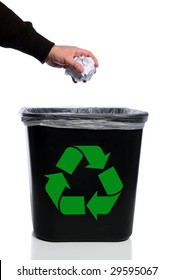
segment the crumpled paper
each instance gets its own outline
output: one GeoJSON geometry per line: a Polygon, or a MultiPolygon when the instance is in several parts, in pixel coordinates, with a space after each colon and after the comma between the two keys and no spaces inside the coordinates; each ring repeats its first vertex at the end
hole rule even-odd
{"type": "Polygon", "coordinates": [[[84,67],[84,71],[81,73],[77,72],[74,68],[70,67],[66,69],[65,74],[71,76],[74,82],[82,82],[80,81],[86,82],[90,80],[95,72],[95,68],[94,61],[91,57],[80,56],[78,57],[73,58],[84,67]]]}

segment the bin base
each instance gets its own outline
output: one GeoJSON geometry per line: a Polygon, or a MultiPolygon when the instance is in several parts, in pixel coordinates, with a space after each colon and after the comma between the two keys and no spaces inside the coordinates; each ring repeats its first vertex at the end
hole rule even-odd
{"type": "Polygon", "coordinates": [[[77,239],[71,238],[64,238],[60,239],[62,238],[56,239],[50,239],[43,237],[38,234],[37,235],[34,231],[34,236],[39,239],[47,242],[121,242],[125,241],[129,239],[131,235],[128,236],[123,238],[118,238],[118,239],[110,237],[111,238],[103,238],[105,239],[101,238],[100,239],[98,238],[75,238],[77,239]]]}

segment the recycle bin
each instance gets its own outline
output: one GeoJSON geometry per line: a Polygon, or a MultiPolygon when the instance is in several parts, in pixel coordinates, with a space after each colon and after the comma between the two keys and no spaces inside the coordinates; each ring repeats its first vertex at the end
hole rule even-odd
{"type": "Polygon", "coordinates": [[[21,118],[27,128],[27,133],[29,156],[32,216],[34,232],[38,238],[49,241],[122,241],[128,239],[132,233],[139,162],[141,143],[143,128],[148,116],[147,112],[125,108],[23,108],[21,112],[21,118]]]}

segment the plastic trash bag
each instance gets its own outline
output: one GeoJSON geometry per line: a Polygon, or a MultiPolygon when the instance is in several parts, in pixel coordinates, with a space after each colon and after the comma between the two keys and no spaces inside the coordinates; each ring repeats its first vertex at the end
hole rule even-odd
{"type": "Polygon", "coordinates": [[[23,121],[26,126],[33,126],[38,125],[54,127],[69,128],[75,128],[79,129],[83,128],[88,129],[119,129],[124,130],[143,129],[144,125],[148,118],[148,113],[144,111],[126,108],[110,108],[88,107],[80,107],[78,108],[22,108],[20,112],[23,121]]]}

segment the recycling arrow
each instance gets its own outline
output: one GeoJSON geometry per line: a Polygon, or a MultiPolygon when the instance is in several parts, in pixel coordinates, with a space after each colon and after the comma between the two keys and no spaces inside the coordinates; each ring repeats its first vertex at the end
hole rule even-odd
{"type": "Polygon", "coordinates": [[[74,171],[84,156],[87,160],[89,164],[89,165],[86,166],[86,168],[103,169],[107,161],[110,154],[105,155],[102,150],[99,146],[77,146],[73,147],[69,147],[66,149],[56,165],[57,167],[66,172],[72,175],[74,171]]]}
{"type": "Polygon", "coordinates": [[[106,192],[107,196],[98,196],[96,192],[87,205],[88,208],[95,218],[96,220],[98,214],[107,214],[109,213],[116,202],[121,192],[123,185],[114,167],[111,167],[98,175],[99,178],[106,192]]]}
{"type": "Polygon", "coordinates": [[[117,172],[113,166],[105,170],[104,169],[108,160],[110,153],[104,154],[103,150],[98,146],[78,146],[67,147],[62,155],[56,165],[57,168],[61,169],[61,172],[48,175],[44,175],[49,179],[46,185],[45,190],[52,200],[59,212],[65,215],[86,215],[86,207],[88,208],[96,220],[98,219],[98,215],[105,215],[109,213],[113,207],[121,193],[122,192],[123,184],[117,172]],[[88,164],[85,168],[95,169],[99,169],[103,170],[98,176],[99,179],[105,191],[106,195],[104,196],[99,196],[97,190],[88,202],[85,207],[85,196],[69,196],[63,195],[65,188],[71,189],[62,170],[69,174],[72,175],[76,169],[84,156],[88,162],[88,164]]]}
{"type": "Polygon", "coordinates": [[[84,215],[85,213],[85,204],[84,197],[82,196],[63,196],[60,202],[60,209],[62,214],[67,215],[84,215]]]}
{"type": "Polygon", "coordinates": [[[103,152],[102,149],[98,146],[76,146],[84,155],[88,161],[90,165],[86,166],[87,168],[102,169],[104,168],[110,154],[109,152],[106,156],[103,152]]]}
{"type": "Polygon", "coordinates": [[[56,165],[57,167],[70,174],[71,175],[74,171],[83,157],[83,156],[80,151],[72,147],[68,147],[64,152],[63,154],[56,165]]]}
{"type": "Polygon", "coordinates": [[[71,214],[69,215],[76,214],[85,214],[84,199],[84,197],[80,196],[73,197],[69,197],[67,196],[61,198],[62,194],[64,190],[66,187],[70,189],[70,188],[63,174],[61,173],[58,173],[54,174],[46,175],[49,179],[48,183],[46,185],[46,191],[51,198],[53,202],[57,208],[59,210],[64,214],[71,214]]]}
{"type": "Polygon", "coordinates": [[[111,167],[98,175],[99,178],[107,194],[108,195],[112,195],[117,193],[121,191],[123,187],[122,181],[121,180],[117,172],[114,167],[111,167]]]}
{"type": "Polygon", "coordinates": [[[117,200],[120,194],[120,193],[116,195],[112,196],[98,196],[97,191],[90,200],[87,205],[88,208],[92,214],[95,218],[97,221],[98,217],[98,214],[100,214],[104,215],[109,213],[113,207],[117,200]]]}
{"type": "Polygon", "coordinates": [[[45,175],[49,180],[47,184],[46,185],[45,189],[48,194],[57,208],[59,208],[59,207],[58,203],[63,192],[66,187],[69,188],[70,188],[67,181],[62,173],[57,173],[55,174],[45,175]]]}

